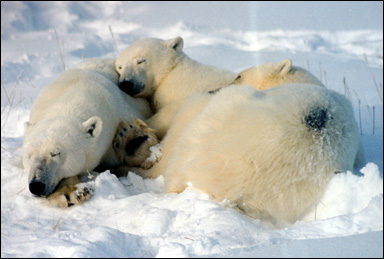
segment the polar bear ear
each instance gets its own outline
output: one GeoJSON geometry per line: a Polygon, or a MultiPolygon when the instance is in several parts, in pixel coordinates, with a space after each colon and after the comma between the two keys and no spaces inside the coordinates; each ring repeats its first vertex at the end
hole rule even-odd
{"type": "Polygon", "coordinates": [[[183,41],[182,37],[176,37],[178,38],[172,39],[167,41],[167,46],[171,47],[172,48],[177,52],[181,52],[183,48],[183,41]]]}
{"type": "Polygon", "coordinates": [[[98,136],[99,136],[102,130],[102,121],[100,117],[95,116],[93,117],[92,117],[82,123],[83,128],[84,132],[88,135],[86,136],[94,138],[98,136]]]}
{"type": "Polygon", "coordinates": [[[277,68],[276,69],[277,73],[278,73],[282,76],[286,75],[287,74],[288,74],[292,67],[292,61],[289,59],[284,59],[284,60],[277,64],[277,68]]]}

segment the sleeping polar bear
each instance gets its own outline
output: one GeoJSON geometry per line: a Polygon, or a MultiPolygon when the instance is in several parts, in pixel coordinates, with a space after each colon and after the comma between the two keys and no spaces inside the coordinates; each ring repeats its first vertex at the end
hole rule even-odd
{"type": "Polygon", "coordinates": [[[250,87],[234,86],[222,89],[210,99],[203,97],[197,103],[207,103],[180,134],[164,171],[166,192],[181,192],[189,185],[208,193],[216,201],[226,200],[237,205],[239,209],[252,216],[280,221],[294,222],[302,217],[320,198],[332,175],[349,170],[353,170],[355,162],[361,160],[359,135],[350,101],[343,96],[320,86],[300,84],[294,84],[258,91],[250,87]]]}
{"type": "MultiPolygon", "coordinates": [[[[119,90],[117,85],[118,76],[114,68],[114,60],[98,58],[84,61],[74,68],[66,71],[51,84],[42,91],[33,105],[29,121],[25,123],[25,138],[23,144],[23,164],[25,172],[29,175],[28,179],[29,189],[32,194],[39,196],[48,196],[54,205],[63,207],[80,203],[89,197],[90,189],[79,190],[75,187],[71,187],[64,192],[59,192],[52,196],[52,194],[62,179],[74,177],[92,170],[99,165],[106,167],[118,166],[122,163],[112,146],[112,142],[120,122],[147,118],[152,114],[149,105],[144,99],[133,98],[119,90]]],[[[132,138],[137,133],[128,135],[132,138]]],[[[134,130],[130,128],[126,130],[134,130]]]]}
{"type": "Polygon", "coordinates": [[[149,126],[156,130],[157,136],[161,139],[165,136],[173,118],[180,106],[184,103],[187,98],[196,93],[209,91],[225,85],[229,85],[235,78],[235,74],[229,71],[222,69],[202,64],[188,57],[183,51],[184,41],[180,36],[173,39],[165,40],[150,38],[137,41],[128,46],[116,59],[116,71],[120,74],[119,83],[120,89],[132,96],[139,97],[150,98],[155,114],[147,121],[149,126]]]}

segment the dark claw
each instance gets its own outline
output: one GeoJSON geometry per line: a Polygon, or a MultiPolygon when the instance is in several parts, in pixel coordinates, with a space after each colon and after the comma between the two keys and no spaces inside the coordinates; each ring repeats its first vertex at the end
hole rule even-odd
{"type": "Polygon", "coordinates": [[[64,195],[68,202],[70,202],[70,198],[68,194],[64,194],[64,195]]]}

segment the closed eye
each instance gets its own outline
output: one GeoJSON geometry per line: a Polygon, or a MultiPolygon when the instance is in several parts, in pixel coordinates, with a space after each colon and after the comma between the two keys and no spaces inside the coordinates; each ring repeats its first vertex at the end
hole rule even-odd
{"type": "Polygon", "coordinates": [[[50,153],[51,157],[53,157],[61,155],[61,152],[55,152],[57,153],[52,152],[50,153]]]}
{"type": "Polygon", "coordinates": [[[238,75],[235,79],[235,81],[240,79],[241,77],[241,75],[238,75]]]}
{"type": "Polygon", "coordinates": [[[141,64],[147,61],[145,60],[147,59],[142,58],[138,58],[140,59],[137,59],[137,64],[141,64]]]}

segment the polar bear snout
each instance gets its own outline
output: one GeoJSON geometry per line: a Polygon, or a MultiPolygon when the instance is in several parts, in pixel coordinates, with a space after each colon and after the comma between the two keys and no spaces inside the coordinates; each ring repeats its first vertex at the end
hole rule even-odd
{"type": "Polygon", "coordinates": [[[52,180],[51,178],[45,177],[41,177],[39,180],[38,177],[34,177],[29,183],[29,189],[31,193],[37,196],[48,196],[51,194],[52,194],[56,187],[56,185],[52,180]]]}
{"type": "Polygon", "coordinates": [[[56,184],[54,178],[54,172],[57,171],[53,169],[51,163],[47,163],[44,161],[42,162],[35,162],[33,166],[31,168],[29,178],[29,189],[31,193],[37,196],[47,196],[51,194],[54,190],[56,188],[56,184]]]}
{"type": "Polygon", "coordinates": [[[124,92],[131,96],[134,96],[140,93],[145,89],[145,85],[135,80],[123,80],[123,81],[119,83],[119,88],[124,92]]]}
{"type": "Polygon", "coordinates": [[[43,195],[45,191],[46,187],[47,186],[43,183],[38,181],[32,181],[29,185],[29,189],[32,194],[39,196],[43,195]]]}

